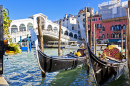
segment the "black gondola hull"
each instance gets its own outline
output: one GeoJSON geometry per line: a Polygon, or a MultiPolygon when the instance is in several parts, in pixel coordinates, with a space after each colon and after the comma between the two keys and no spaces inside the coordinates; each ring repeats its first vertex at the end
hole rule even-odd
{"type": "Polygon", "coordinates": [[[85,56],[83,57],[78,57],[73,55],[69,55],[58,57],[52,57],[48,56],[39,50],[37,52],[38,63],[41,70],[46,73],[47,72],[53,72],[65,70],[70,69],[76,68],[78,66],[86,63],[86,57],[85,56]]]}

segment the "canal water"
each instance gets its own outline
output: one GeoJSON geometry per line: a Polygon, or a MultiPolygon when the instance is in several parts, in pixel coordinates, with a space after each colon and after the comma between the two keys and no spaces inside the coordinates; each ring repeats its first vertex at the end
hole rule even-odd
{"type": "MultiPolygon", "coordinates": [[[[6,79],[10,86],[96,86],[95,83],[92,72],[91,73],[91,69],[89,76],[86,71],[86,66],[81,67],[71,70],[63,71],[59,72],[47,73],[45,78],[42,78],[41,75],[41,71],[38,66],[37,59],[34,55],[34,50],[30,51],[32,52],[26,53],[28,52],[22,52],[24,53],[10,56],[4,56],[4,73],[3,75],[5,79],[6,79]]],[[[128,68],[126,71],[119,79],[108,84],[105,86],[129,86],[128,77],[128,68]]],[[[50,56],[57,56],[58,54],[58,49],[54,48],[45,48],[45,53],[50,56]]],[[[64,54],[66,54],[70,52],[77,51],[75,50],[64,49],[64,54]]],[[[61,52],[62,54],[62,51],[61,52]]]]}

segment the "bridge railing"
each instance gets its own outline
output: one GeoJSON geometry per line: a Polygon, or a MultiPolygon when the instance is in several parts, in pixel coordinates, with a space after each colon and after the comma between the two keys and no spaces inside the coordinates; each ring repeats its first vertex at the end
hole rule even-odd
{"type": "MultiPolygon", "coordinates": [[[[11,37],[15,37],[13,38],[23,36],[27,36],[27,33],[30,37],[30,34],[31,36],[30,31],[18,31],[20,32],[12,33],[11,32],[11,37]]],[[[54,36],[58,38],[59,36],[59,32],[54,31],[50,30],[43,30],[43,34],[45,34],[46,36],[46,34],[54,36]]],[[[61,35],[62,40],[63,39],[70,40],[74,40],[78,41],[79,40],[72,37],[62,34],[61,35]]],[[[34,29],[35,32],[38,36],[38,30],[36,29],[34,29]]]]}

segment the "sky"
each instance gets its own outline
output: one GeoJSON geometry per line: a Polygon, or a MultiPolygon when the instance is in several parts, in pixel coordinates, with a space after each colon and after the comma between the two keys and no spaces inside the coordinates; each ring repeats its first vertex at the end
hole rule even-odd
{"type": "MultiPolygon", "coordinates": [[[[66,14],[78,15],[79,10],[80,10],[86,7],[90,7],[94,8],[94,11],[98,11],[98,4],[100,4],[107,1],[111,1],[109,0],[0,0],[0,5],[3,5],[3,8],[7,8],[9,11],[9,16],[11,20],[14,20],[27,18],[35,14],[41,13],[47,16],[49,20],[55,21],[61,19],[65,17],[65,13],[66,14]]],[[[121,0],[121,2],[126,1],[128,0],[121,0]]]]}

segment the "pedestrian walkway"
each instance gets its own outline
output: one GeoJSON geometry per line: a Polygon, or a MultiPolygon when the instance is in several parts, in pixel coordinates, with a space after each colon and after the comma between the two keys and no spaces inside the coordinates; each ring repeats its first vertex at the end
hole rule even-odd
{"type": "Polygon", "coordinates": [[[0,75],[0,86],[9,86],[9,85],[2,75],[0,75]]]}

